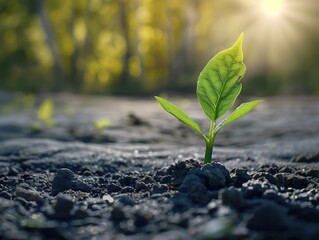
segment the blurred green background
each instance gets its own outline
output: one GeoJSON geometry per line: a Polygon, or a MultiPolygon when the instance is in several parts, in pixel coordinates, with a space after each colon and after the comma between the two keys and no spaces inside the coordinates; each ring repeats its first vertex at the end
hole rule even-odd
{"type": "Polygon", "coordinates": [[[68,0],[64,1],[52,0],[0,0],[0,91],[44,92],[63,91],[100,94],[147,94],[169,90],[188,92],[193,92],[200,71],[212,56],[233,44],[241,32],[245,32],[244,45],[245,62],[247,67],[243,92],[250,95],[273,95],[282,94],[287,95],[304,94],[319,95],[319,0],[68,0]]]}

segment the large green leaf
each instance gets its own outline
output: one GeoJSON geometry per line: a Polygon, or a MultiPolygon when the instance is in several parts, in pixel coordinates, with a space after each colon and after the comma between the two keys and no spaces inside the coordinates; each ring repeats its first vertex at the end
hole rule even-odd
{"type": "Polygon", "coordinates": [[[159,104],[163,107],[164,110],[171,114],[175,117],[180,121],[188,126],[197,132],[202,136],[204,137],[205,136],[202,132],[199,125],[193,120],[185,113],[180,109],[171,103],[164,99],[159,97],[155,96],[155,98],[159,104]]]}
{"type": "Polygon", "coordinates": [[[241,90],[242,86],[240,80],[243,76],[246,70],[246,68],[243,62],[242,42],[243,38],[243,34],[242,33],[237,41],[232,47],[221,52],[211,59],[200,74],[197,85],[197,98],[204,112],[208,118],[214,121],[222,116],[232,107],[241,90]]]}
{"type": "Polygon", "coordinates": [[[258,105],[263,101],[261,100],[255,100],[257,101],[253,101],[241,104],[239,107],[234,110],[226,120],[222,123],[218,129],[219,130],[223,127],[233,122],[242,117],[251,111],[258,105]]]}

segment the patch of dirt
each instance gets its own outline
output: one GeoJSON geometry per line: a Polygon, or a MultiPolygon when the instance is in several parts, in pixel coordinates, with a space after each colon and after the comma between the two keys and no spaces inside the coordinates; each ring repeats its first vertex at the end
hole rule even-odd
{"type": "MultiPolygon", "coordinates": [[[[318,137],[319,118],[316,113],[319,109],[318,100],[302,98],[291,101],[280,99],[269,99],[258,109],[220,133],[211,164],[203,165],[203,143],[198,136],[165,113],[153,101],[128,99],[104,98],[100,99],[65,96],[56,99],[63,99],[77,109],[77,104],[82,104],[81,112],[71,116],[57,113],[57,126],[34,132],[30,127],[35,119],[31,113],[16,113],[0,117],[0,239],[134,239],[138,240],[195,239],[319,239],[319,186],[318,137]],[[113,124],[101,132],[96,132],[91,124],[93,120],[107,115],[113,124]],[[302,127],[299,116],[304,116],[302,127]]],[[[184,108],[207,130],[207,124],[195,102],[191,101],[184,108]]]]}

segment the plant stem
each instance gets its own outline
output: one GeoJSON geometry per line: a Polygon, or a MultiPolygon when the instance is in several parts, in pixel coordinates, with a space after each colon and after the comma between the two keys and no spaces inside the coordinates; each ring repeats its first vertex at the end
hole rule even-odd
{"type": "Polygon", "coordinates": [[[214,129],[215,122],[213,121],[211,121],[209,133],[209,138],[207,142],[206,143],[205,157],[204,164],[211,163],[212,158],[213,148],[215,138],[214,129]]]}

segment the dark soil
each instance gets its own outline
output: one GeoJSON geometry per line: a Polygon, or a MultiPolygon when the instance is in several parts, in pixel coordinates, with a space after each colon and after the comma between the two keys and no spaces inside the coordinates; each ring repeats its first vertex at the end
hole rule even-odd
{"type": "MultiPolygon", "coordinates": [[[[268,99],[254,112],[223,130],[218,137],[212,163],[203,166],[203,143],[197,135],[161,110],[153,100],[80,97],[62,95],[56,97],[57,107],[56,115],[57,127],[35,129],[31,127],[36,121],[34,112],[18,111],[0,116],[0,239],[92,239],[179,240],[198,239],[202,240],[219,239],[300,239],[319,240],[319,100],[306,98],[292,99],[268,99]],[[110,118],[112,125],[98,133],[91,122],[102,117],[110,118]],[[62,110],[67,105],[75,110],[71,115],[62,110]]],[[[195,100],[174,101],[194,117],[206,130],[208,125],[195,100]]]]}

